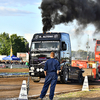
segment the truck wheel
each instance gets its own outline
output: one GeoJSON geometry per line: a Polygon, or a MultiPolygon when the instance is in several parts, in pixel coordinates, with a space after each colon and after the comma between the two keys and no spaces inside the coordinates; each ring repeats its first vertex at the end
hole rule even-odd
{"type": "Polygon", "coordinates": [[[64,69],[63,74],[63,76],[61,76],[61,82],[66,84],[68,81],[69,77],[68,70],[66,69],[64,69]]]}
{"type": "Polygon", "coordinates": [[[78,76],[78,81],[81,85],[83,82],[83,78],[82,73],[79,73],[78,76]]]}
{"type": "Polygon", "coordinates": [[[39,82],[40,80],[40,78],[38,77],[32,77],[33,82],[39,82]]]}

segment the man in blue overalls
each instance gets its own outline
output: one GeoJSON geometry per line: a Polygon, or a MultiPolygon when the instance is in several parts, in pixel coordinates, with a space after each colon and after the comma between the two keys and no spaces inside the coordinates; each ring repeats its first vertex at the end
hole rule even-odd
{"type": "Polygon", "coordinates": [[[54,60],[55,55],[54,52],[51,52],[50,56],[51,58],[50,59],[46,61],[44,69],[44,73],[46,77],[45,78],[45,82],[42,90],[41,93],[39,100],[42,100],[46,93],[50,84],[51,84],[50,91],[50,95],[49,96],[50,100],[53,100],[54,93],[56,84],[57,82],[57,78],[58,78],[57,74],[59,74],[60,66],[59,62],[55,59],[54,60]]]}

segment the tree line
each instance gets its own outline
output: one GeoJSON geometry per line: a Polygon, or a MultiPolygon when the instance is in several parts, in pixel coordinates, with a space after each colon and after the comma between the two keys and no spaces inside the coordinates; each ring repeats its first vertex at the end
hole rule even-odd
{"type": "Polygon", "coordinates": [[[28,41],[22,36],[17,36],[17,34],[14,34],[10,35],[7,33],[4,32],[0,34],[0,55],[10,55],[10,50],[12,45],[13,55],[15,55],[16,57],[17,53],[18,52],[26,52],[26,46],[28,43],[28,41]]]}
{"type": "Polygon", "coordinates": [[[95,59],[95,55],[93,51],[92,53],[91,51],[87,53],[88,52],[83,50],[79,50],[77,51],[72,51],[72,57],[73,59],[77,59],[86,60],[87,59],[87,55],[88,56],[90,60],[94,60],[95,59]]]}

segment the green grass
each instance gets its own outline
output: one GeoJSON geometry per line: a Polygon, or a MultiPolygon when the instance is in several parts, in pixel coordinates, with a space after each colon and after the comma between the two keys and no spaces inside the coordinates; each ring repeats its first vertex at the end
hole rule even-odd
{"type": "Polygon", "coordinates": [[[56,95],[56,97],[60,99],[57,100],[69,100],[70,98],[70,100],[74,98],[90,98],[94,96],[96,97],[97,96],[98,97],[100,92],[100,88],[95,88],[97,89],[92,89],[89,91],[84,91],[72,92],[59,95],[56,95]]]}

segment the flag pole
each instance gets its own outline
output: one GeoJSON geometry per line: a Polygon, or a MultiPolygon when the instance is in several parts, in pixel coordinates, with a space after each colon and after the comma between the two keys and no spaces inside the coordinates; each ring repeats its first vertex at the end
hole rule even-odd
{"type": "Polygon", "coordinates": [[[12,57],[13,53],[12,48],[12,44],[11,46],[10,53],[10,57],[12,57]]]}

